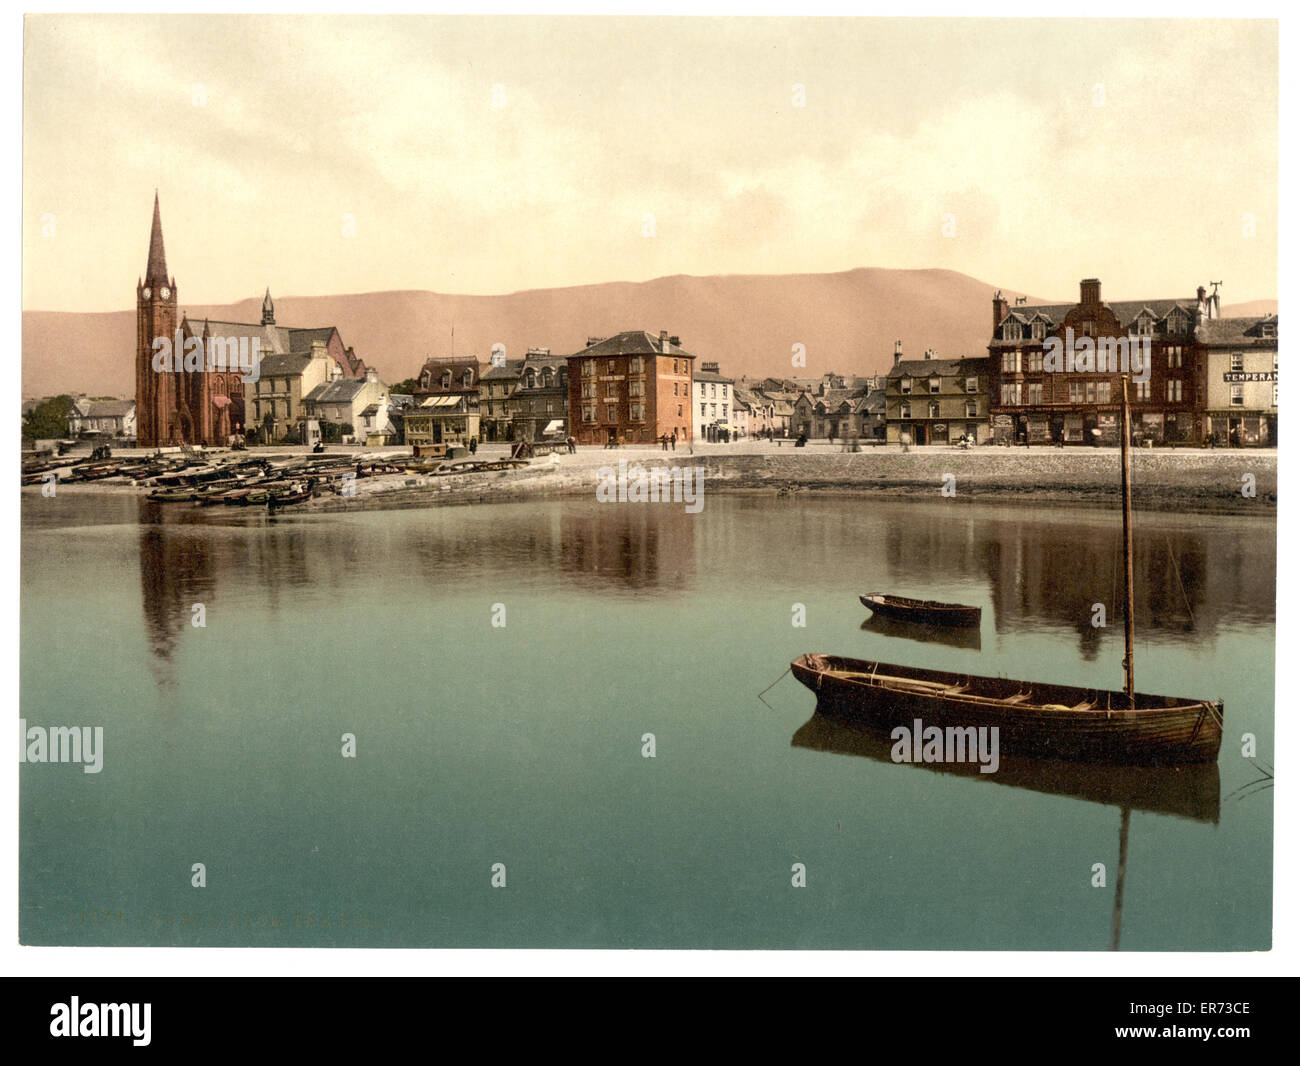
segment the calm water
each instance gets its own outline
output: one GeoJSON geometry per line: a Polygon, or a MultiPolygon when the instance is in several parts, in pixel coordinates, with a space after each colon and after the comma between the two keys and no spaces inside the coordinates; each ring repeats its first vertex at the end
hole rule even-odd
{"type": "Polygon", "coordinates": [[[1256,949],[1270,946],[1272,794],[1237,739],[1249,731],[1272,769],[1275,543],[1271,521],[1138,514],[1136,532],[1138,689],[1225,700],[1226,737],[1216,773],[1147,775],[1064,766],[965,776],[892,763],[872,739],[815,717],[813,695],[788,676],[759,699],[795,656],[810,651],[1102,687],[1122,687],[1118,516],[1102,511],[812,499],[711,498],[698,516],[672,506],[564,502],[278,518],[67,492],[55,500],[23,494],[21,706],[29,725],[103,725],[104,771],[31,764],[21,767],[21,940],[30,944],[345,946],[1106,949],[1112,941],[1122,808],[1131,810],[1121,916],[1123,949],[1256,949]],[[927,643],[869,623],[856,595],[878,590],[982,604],[985,617],[976,647],[927,643]],[[341,758],[341,734],[356,734],[358,758],[341,758]],[[1090,625],[1096,602],[1111,612],[1109,629],[1090,625]],[[1107,888],[1091,887],[1093,863],[1106,863],[1107,888]],[[791,887],[792,864],[806,864],[807,888],[791,887]],[[206,864],[207,887],[191,887],[191,865],[206,864]],[[493,863],[506,865],[506,888],[491,887],[493,863]],[[642,734],[655,734],[657,757],[642,758],[642,734]],[[806,606],[807,628],[792,627],[792,604],[806,606]],[[205,605],[206,627],[192,626],[194,603],[205,605]],[[506,626],[492,627],[494,604],[504,604],[506,626]]]}

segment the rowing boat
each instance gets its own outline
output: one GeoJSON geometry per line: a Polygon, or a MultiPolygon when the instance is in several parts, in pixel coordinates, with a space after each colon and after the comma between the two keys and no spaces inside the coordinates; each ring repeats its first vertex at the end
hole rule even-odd
{"type": "Polygon", "coordinates": [[[1070,759],[1121,764],[1171,764],[1215,761],[1222,741],[1223,702],[1135,693],[1131,707],[1127,692],[965,674],[810,653],[795,660],[791,666],[794,677],[818,695],[818,710],[833,716],[889,730],[902,726],[911,731],[919,719],[922,729],[997,727],[1001,751],[1040,758],[1070,759]]]}
{"type": "Polygon", "coordinates": [[[878,616],[924,625],[952,627],[979,627],[981,618],[981,607],[935,601],[923,601],[887,594],[868,594],[860,596],[860,602],[878,616]]]}

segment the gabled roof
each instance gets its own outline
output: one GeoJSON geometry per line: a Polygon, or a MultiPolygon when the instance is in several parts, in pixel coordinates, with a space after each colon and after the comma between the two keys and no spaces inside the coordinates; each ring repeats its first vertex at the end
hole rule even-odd
{"type": "Polygon", "coordinates": [[[987,372],[988,360],[983,358],[961,358],[957,359],[900,360],[890,371],[887,377],[892,380],[904,377],[923,378],[934,376],[962,376],[987,372]]]}
{"type": "Polygon", "coordinates": [[[125,417],[134,411],[136,405],[134,400],[103,400],[101,401],[85,401],[77,404],[77,409],[83,417],[91,418],[104,417],[125,417]]]}
{"type": "Polygon", "coordinates": [[[336,380],[318,385],[310,391],[304,399],[305,402],[318,403],[334,403],[351,402],[367,383],[364,379],[341,378],[336,380]]]}
{"type": "Polygon", "coordinates": [[[694,358],[696,357],[679,346],[643,330],[635,330],[621,333],[603,340],[566,358],[601,356],[638,355],[667,355],[694,358]]]}
{"type": "Polygon", "coordinates": [[[1263,317],[1245,317],[1208,319],[1195,330],[1196,338],[1208,347],[1259,347],[1259,341],[1271,341],[1276,344],[1277,314],[1263,317]],[[1265,337],[1262,327],[1269,324],[1274,327],[1274,336],[1265,337]]]}
{"type": "Polygon", "coordinates": [[[491,366],[482,374],[481,381],[512,381],[518,378],[522,372],[524,360],[508,360],[502,366],[491,366]]]}

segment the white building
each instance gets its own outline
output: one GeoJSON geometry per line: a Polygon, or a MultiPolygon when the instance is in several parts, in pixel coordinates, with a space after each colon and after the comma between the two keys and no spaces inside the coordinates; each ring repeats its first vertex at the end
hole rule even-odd
{"type": "Polygon", "coordinates": [[[695,373],[693,380],[693,394],[695,430],[696,441],[716,441],[724,428],[734,440],[738,428],[732,420],[734,415],[733,379],[721,376],[717,362],[702,362],[695,373]]]}

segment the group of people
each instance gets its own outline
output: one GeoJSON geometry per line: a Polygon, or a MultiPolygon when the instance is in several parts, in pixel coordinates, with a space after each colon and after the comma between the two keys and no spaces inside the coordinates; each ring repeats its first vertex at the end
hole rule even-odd
{"type": "Polygon", "coordinates": [[[661,435],[660,441],[663,450],[668,451],[671,445],[671,450],[675,451],[677,440],[677,433],[675,427],[671,435],[665,434],[661,435]]]}

